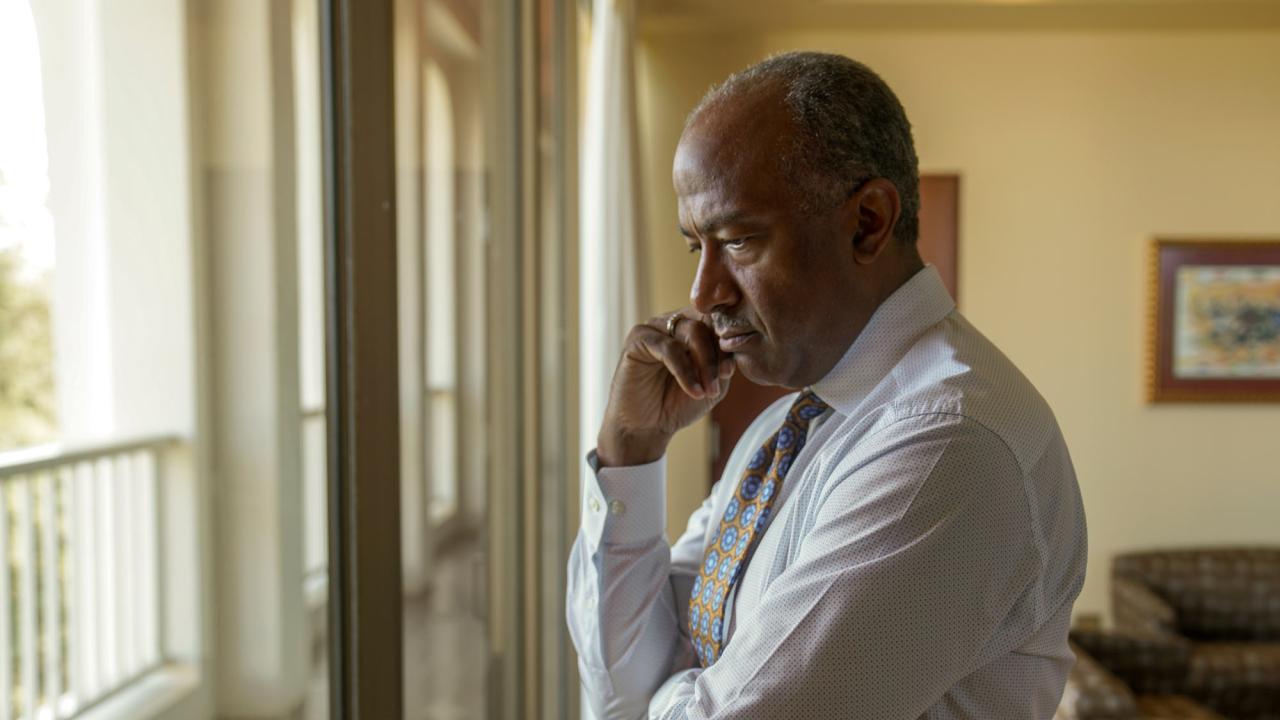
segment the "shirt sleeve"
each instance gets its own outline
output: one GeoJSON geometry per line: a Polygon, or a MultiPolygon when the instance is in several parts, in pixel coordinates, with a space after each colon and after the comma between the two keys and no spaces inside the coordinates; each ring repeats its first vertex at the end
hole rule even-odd
{"type": "Polygon", "coordinates": [[[1019,644],[1032,631],[1039,602],[1036,553],[1022,472],[1013,454],[999,438],[978,423],[955,416],[925,416],[901,420],[858,445],[857,459],[839,465],[806,516],[789,520],[807,529],[788,565],[768,582],[754,610],[738,617],[738,625],[719,659],[704,671],[676,671],[662,687],[650,707],[650,718],[820,718],[843,717],[913,720],[930,708],[958,681],[1019,644]]]}
{"type": "Polygon", "coordinates": [[[688,600],[711,510],[711,496],[691,515],[687,528],[674,546],[668,545],[664,530],[666,523],[665,459],[639,466],[598,469],[594,452],[588,455],[582,493],[581,526],[569,556],[566,608],[570,634],[578,653],[581,680],[596,720],[644,718],[654,691],[677,669],[691,666],[695,659],[685,630],[688,600]]]}

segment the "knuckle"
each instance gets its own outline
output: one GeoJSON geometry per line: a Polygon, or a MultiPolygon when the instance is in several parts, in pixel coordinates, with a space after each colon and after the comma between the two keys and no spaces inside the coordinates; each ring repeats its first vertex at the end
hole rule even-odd
{"type": "Polygon", "coordinates": [[[691,325],[697,325],[689,331],[689,343],[700,356],[707,356],[712,354],[712,340],[710,332],[703,326],[699,323],[691,323],[691,325]]]}
{"type": "Polygon", "coordinates": [[[643,344],[651,333],[652,328],[644,324],[639,324],[632,327],[629,331],[625,340],[626,344],[643,344]]]}
{"type": "Polygon", "coordinates": [[[679,362],[681,354],[678,350],[677,344],[675,340],[661,333],[655,333],[651,336],[650,345],[654,352],[669,360],[667,362],[679,362]]]}

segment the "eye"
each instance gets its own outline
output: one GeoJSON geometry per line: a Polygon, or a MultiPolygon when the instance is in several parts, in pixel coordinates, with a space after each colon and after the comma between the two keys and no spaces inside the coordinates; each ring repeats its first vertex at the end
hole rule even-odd
{"type": "Polygon", "coordinates": [[[701,244],[690,244],[688,248],[688,253],[693,254],[700,253],[701,249],[701,244]]]}
{"type": "Polygon", "coordinates": [[[735,238],[721,241],[721,246],[730,250],[740,250],[745,246],[749,238],[735,238]]]}

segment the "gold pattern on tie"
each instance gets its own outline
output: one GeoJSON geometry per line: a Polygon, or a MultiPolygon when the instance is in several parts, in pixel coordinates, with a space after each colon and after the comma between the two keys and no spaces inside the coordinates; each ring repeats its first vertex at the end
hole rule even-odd
{"type": "Polygon", "coordinates": [[[748,557],[768,520],[774,500],[778,495],[788,470],[803,446],[812,421],[829,407],[810,390],[805,390],[795,400],[782,425],[751,458],[734,494],[730,500],[707,549],[699,574],[692,588],[688,615],[691,641],[702,666],[707,667],[719,657],[723,642],[725,624],[723,620],[725,599],[744,569],[748,557]]]}

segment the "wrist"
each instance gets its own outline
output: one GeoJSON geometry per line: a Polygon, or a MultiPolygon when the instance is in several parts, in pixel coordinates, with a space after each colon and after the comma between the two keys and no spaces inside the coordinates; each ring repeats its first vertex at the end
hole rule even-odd
{"type": "Polygon", "coordinates": [[[597,439],[596,458],[599,467],[622,467],[642,465],[654,462],[663,457],[670,440],[670,435],[658,432],[632,433],[602,428],[597,439]]]}

